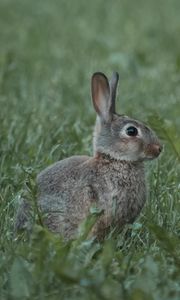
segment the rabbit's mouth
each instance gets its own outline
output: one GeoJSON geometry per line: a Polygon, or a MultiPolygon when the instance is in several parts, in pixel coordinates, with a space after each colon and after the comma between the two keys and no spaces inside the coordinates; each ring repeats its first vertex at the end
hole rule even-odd
{"type": "Polygon", "coordinates": [[[162,145],[158,144],[148,144],[146,147],[144,153],[145,151],[146,159],[153,159],[158,157],[162,151],[163,148],[162,145]]]}

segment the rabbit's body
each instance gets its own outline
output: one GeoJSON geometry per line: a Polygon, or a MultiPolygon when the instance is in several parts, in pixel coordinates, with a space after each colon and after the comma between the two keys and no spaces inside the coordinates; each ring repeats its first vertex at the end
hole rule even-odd
{"type": "Polygon", "coordinates": [[[95,206],[103,210],[104,212],[96,226],[94,231],[99,238],[103,237],[107,231],[112,225],[120,228],[127,223],[132,223],[139,213],[145,203],[146,195],[144,168],[142,162],[132,162],[120,161],[100,155],[92,158],[84,156],[72,157],[61,161],[44,170],[38,177],[39,195],[39,202],[42,212],[46,214],[46,224],[52,231],[61,233],[67,238],[71,238],[76,234],[78,226],[87,215],[91,206],[95,206]]]}
{"type": "MultiPolygon", "coordinates": [[[[92,78],[92,97],[94,107],[97,113],[97,117],[93,140],[94,152],[94,157],[82,156],[73,156],[58,162],[42,171],[37,177],[38,193],[38,205],[43,214],[45,223],[51,231],[62,234],[67,239],[72,238],[76,235],[79,224],[86,218],[92,206],[102,209],[103,213],[93,228],[91,233],[102,239],[110,228],[120,230],[124,224],[132,223],[139,214],[146,200],[146,189],[144,169],[144,160],[153,159],[157,157],[160,153],[162,148],[158,139],[154,132],[144,124],[138,121],[123,115],[118,115],[115,111],[115,105],[116,91],[118,80],[118,74],[114,73],[110,82],[103,73],[95,73],[92,78]]],[[[17,218],[17,228],[23,227],[27,213],[23,213],[23,209],[21,209],[17,218]]],[[[29,208],[26,204],[24,207],[29,208]]]]}

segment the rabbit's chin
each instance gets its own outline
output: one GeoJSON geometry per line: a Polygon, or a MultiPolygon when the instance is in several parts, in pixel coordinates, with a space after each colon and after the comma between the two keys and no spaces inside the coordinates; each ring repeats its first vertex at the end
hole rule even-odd
{"type": "Polygon", "coordinates": [[[148,155],[143,152],[138,154],[136,153],[131,153],[127,154],[123,153],[115,152],[108,151],[110,152],[102,153],[103,152],[99,153],[98,154],[106,156],[104,157],[109,157],[109,159],[113,159],[121,161],[134,162],[139,162],[148,161],[156,159],[159,155],[148,155]]]}
{"type": "Polygon", "coordinates": [[[145,161],[148,161],[156,159],[158,156],[146,156],[142,159],[145,161]]]}
{"type": "Polygon", "coordinates": [[[144,161],[148,161],[153,160],[159,157],[160,153],[158,155],[157,153],[151,154],[147,154],[146,152],[142,154],[142,158],[140,158],[144,161]]]}
{"type": "Polygon", "coordinates": [[[140,149],[140,147],[135,147],[136,145],[136,143],[134,147],[132,147],[132,144],[128,149],[128,147],[125,149],[118,149],[118,147],[116,147],[116,150],[113,149],[109,147],[108,149],[104,147],[100,146],[96,149],[95,154],[99,153],[107,155],[111,159],[119,160],[120,161],[136,162],[140,161],[139,162],[150,160],[152,160],[158,157],[162,149],[162,146],[158,144],[150,144],[146,145],[140,149]]]}
{"type": "Polygon", "coordinates": [[[135,162],[139,162],[137,161],[141,162],[145,160],[146,160],[146,158],[144,154],[145,153],[140,154],[134,153],[133,152],[129,153],[124,153],[112,151],[107,151],[108,150],[104,151],[99,151],[95,154],[98,156],[100,155],[98,154],[105,156],[105,157],[109,157],[109,159],[114,159],[120,161],[135,162]]]}

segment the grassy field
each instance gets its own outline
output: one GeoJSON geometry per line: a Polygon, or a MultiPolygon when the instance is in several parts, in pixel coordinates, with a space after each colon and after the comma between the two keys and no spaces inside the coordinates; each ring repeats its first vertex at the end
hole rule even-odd
{"type": "MultiPolygon", "coordinates": [[[[89,1],[41,0],[0,0],[0,163],[0,300],[46,299],[119,300],[180,300],[180,174],[179,169],[180,153],[180,23],[179,19],[180,7],[180,0],[118,1],[93,0],[89,1]],[[91,140],[95,116],[91,103],[90,90],[90,79],[93,72],[101,71],[110,76],[113,70],[120,72],[120,83],[118,99],[118,111],[138,118],[150,124],[162,139],[165,147],[160,159],[147,164],[147,171],[149,186],[149,198],[139,218],[132,226],[126,227],[121,234],[100,244],[86,239],[87,227],[82,227],[83,237],[65,244],[60,238],[55,236],[39,225],[37,220],[31,238],[24,233],[17,237],[13,235],[13,226],[16,212],[25,184],[28,188],[29,201],[35,201],[36,188],[34,179],[38,172],[53,162],[74,154],[92,154],[91,140]]],[[[94,216],[89,216],[87,222],[91,223],[94,216]]]]}

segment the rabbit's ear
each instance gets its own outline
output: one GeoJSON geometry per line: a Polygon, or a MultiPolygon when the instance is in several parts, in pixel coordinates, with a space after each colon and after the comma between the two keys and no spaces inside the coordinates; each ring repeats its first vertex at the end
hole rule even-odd
{"type": "Polygon", "coordinates": [[[116,112],[115,107],[116,95],[117,87],[119,79],[119,74],[116,72],[114,72],[111,79],[109,83],[110,87],[110,94],[111,102],[110,100],[111,104],[110,109],[111,113],[115,113],[116,112]]]}
{"type": "Polygon", "coordinates": [[[111,121],[112,117],[111,107],[111,103],[110,88],[109,83],[107,78],[103,73],[97,72],[93,74],[92,79],[91,85],[92,93],[92,98],[94,107],[97,113],[100,117],[103,122],[106,122],[111,121]]]}

